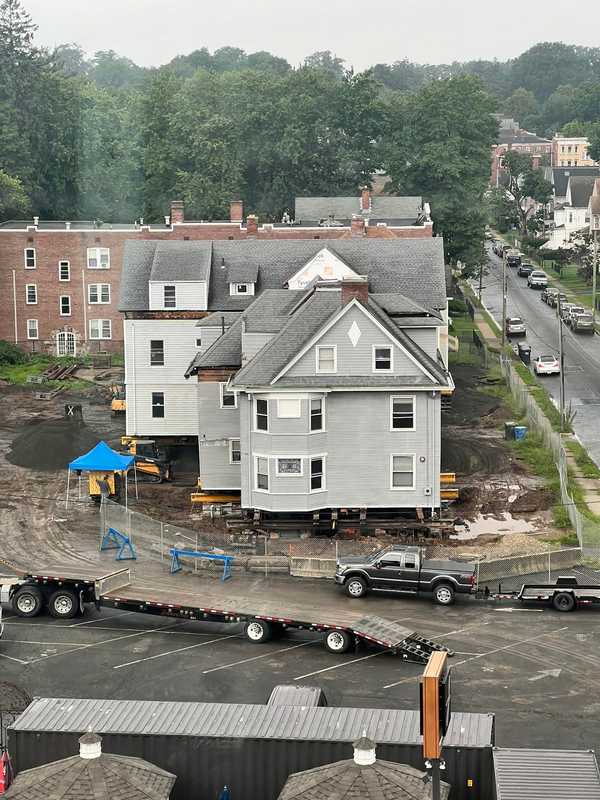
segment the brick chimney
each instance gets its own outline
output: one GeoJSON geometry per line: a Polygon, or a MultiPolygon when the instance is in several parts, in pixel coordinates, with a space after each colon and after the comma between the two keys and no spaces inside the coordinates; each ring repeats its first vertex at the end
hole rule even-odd
{"type": "Polygon", "coordinates": [[[355,298],[363,304],[367,304],[368,300],[369,289],[368,278],[365,276],[357,276],[350,278],[342,279],[341,288],[341,302],[343,306],[349,303],[355,298]]]}
{"type": "Polygon", "coordinates": [[[170,208],[171,211],[170,216],[170,220],[172,225],[184,223],[184,205],[183,201],[179,200],[172,200],[170,208]]]}
{"type": "Polygon", "coordinates": [[[353,214],[351,221],[351,237],[364,237],[366,234],[365,219],[359,214],[353,214]]]}
{"type": "Polygon", "coordinates": [[[231,200],[230,203],[230,221],[240,223],[243,221],[243,201],[239,200],[231,200]]]}
{"type": "Polygon", "coordinates": [[[363,212],[367,212],[371,210],[371,199],[370,190],[368,186],[363,186],[361,193],[361,209],[363,212]]]}
{"type": "Polygon", "coordinates": [[[257,236],[258,232],[258,216],[252,214],[247,216],[246,225],[247,236],[257,236]]]}

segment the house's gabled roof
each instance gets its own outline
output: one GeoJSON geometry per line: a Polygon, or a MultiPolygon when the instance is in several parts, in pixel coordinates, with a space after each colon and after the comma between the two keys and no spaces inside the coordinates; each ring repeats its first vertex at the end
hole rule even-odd
{"type": "Polygon", "coordinates": [[[567,192],[570,192],[571,203],[571,207],[576,208],[588,208],[590,197],[593,191],[596,176],[582,176],[578,175],[569,177],[567,192]]]}
{"type": "Polygon", "coordinates": [[[225,268],[227,269],[227,278],[229,283],[255,283],[258,276],[259,267],[258,263],[237,263],[225,268]]]}
{"type": "Polygon", "coordinates": [[[150,281],[207,281],[210,274],[212,250],[212,241],[165,241],[156,241],[150,276],[150,281]]]}
{"type": "Polygon", "coordinates": [[[567,187],[570,176],[600,176],[600,167],[554,167],[551,171],[551,178],[554,188],[554,194],[558,197],[565,197],[567,192],[567,187]]]}
{"type": "Polygon", "coordinates": [[[241,314],[237,320],[204,352],[196,355],[186,370],[185,377],[187,378],[196,373],[200,369],[235,367],[241,366],[242,347],[241,343],[242,325],[241,314]]]}
{"type": "Polygon", "coordinates": [[[196,323],[196,327],[216,328],[220,328],[223,326],[228,327],[234,323],[240,316],[242,312],[234,311],[216,311],[201,319],[196,323]]]}
{"type": "MultiPolygon", "coordinates": [[[[418,239],[359,239],[327,240],[327,248],[340,257],[356,274],[368,276],[371,291],[376,294],[401,294],[428,310],[443,309],[446,305],[446,279],[444,262],[443,241],[440,237],[418,239]]],[[[324,247],[323,240],[263,240],[202,242],[212,245],[212,265],[209,284],[208,311],[241,311],[249,307],[256,298],[251,295],[231,296],[228,276],[229,270],[257,268],[256,293],[261,293],[268,289],[283,289],[289,279],[324,247]],[[221,268],[224,259],[225,268],[221,268]]],[[[148,287],[156,242],[137,240],[125,242],[119,310],[125,311],[140,311],[148,309],[148,287]]],[[[190,275],[190,266],[182,265],[181,275],[190,275]]],[[[185,249],[194,242],[178,242],[178,246],[185,249]]],[[[177,280],[179,273],[174,271],[169,279],[177,280]]]]}
{"type": "Polygon", "coordinates": [[[497,138],[497,144],[506,144],[510,145],[519,144],[544,144],[551,145],[551,140],[541,137],[534,133],[521,129],[515,130],[511,128],[500,128],[498,137],[497,138]]]}
{"type": "MultiPolygon", "coordinates": [[[[433,313],[423,306],[413,301],[409,298],[401,294],[374,293],[370,293],[370,298],[375,302],[391,316],[412,316],[427,315],[433,313]]],[[[440,314],[436,313],[434,315],[437,319],[441,320],[440,314]]]]}
{"type": "Polygon", "coordinates": [[[362,214],[373,220],[394,219],[402,220],[409,224],[409,220],[415,221],[421,212],[423,204],[421,196],[379,196],[371,196],[371,208],[367,211],[361,209],[361,196],[351,197],[295,197],[295,219],[304,222],[316,222],[331,217],[337,220],[350,220],[354,214],[362,214]]]}

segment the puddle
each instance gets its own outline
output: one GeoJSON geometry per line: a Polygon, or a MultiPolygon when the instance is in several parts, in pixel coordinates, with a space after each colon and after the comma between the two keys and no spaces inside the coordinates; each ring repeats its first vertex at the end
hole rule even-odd
{"type": "Polygon", "coordinates": [[[486,515],[479,515],[473,520],[462,526],[456,526],[457,534],[449,536],[452,540],[465,541],[475,539],[479,536],[484,535],[503,535],[519,533],[532,533],[540,531],[535,523],[527,520],[514,518],[510,513],[502,513],[494,516],[486,515]]]}

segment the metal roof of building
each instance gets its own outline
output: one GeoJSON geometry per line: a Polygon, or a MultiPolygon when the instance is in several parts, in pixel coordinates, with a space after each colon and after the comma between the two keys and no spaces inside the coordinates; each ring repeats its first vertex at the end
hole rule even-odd
{"type": "MultiPolygon", "coordinates": [[[[380,744],[392,743],[421,744],[419,712],[402,710],[322,707],[310,708],[240,704],[49,698],[36,698],[10,728],[15,731],[81,732],[90,727],[99,734],[111,733],[232,738],[339,741],[353,741],[365,733],[380,744]]],[[[455,712],[452,716],[449,730],[444,740],[444,746],[465,747],[486,747],[493,743],[494,718],[493,714],[474,714],[455,712]]]]}
{"type": "Polygon", "coordinates": [[[494,748],[493,753],[497,800],[600,800],[600,775],[594,751],[517,749],[494,748]]]}

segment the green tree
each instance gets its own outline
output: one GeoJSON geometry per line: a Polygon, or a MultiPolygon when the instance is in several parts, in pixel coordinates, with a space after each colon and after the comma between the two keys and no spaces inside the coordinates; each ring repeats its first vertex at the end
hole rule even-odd
{"type": "Polygon", "coordinates": [[[533,92],[539,102],[544,102],[554,91],[559,86],[567,84],[578,86],[589,80],[600,77],[599,67],[600,63],[600,50],[565,44],[561,42],[543,42],[535,45],[515,59],[511,67],[511,82],[514,89],[522,87],[533,92]]]}
{"type": "Polygon", "coordinates": [[[388,108],[387,131],[383,138],[384,161],[394,189],[403,194],[419,194],[431,204],[436,233],[443,234],[447,258],[450,263],[462,262],[470,269],[475,269],[484,257],[484,234],[486,219],[484,196],[490,178],[491,148],[497,136],[497,122],[493,116],[495,101],[484,89],[480,80],[470,75],[438,81],[428,85],[414,95],[395,99],[388,108]]]}
{"type": "Polygon", "coordinates": [[[520,123],[523,127],[527,127],[527,120],[538,113],[539,109],[535,95],[529,90],[522,88],[518,88],[503,102],[503,110],[505,115],[511,117],[520,123]]]}
{"type": "Polygon", "coordinates": [[[552,184],[544,178],[542,170],[532,168],[531,157],[527,154],[512,150],[504,154],[503,163],[507,180],[506,189],[508,197],[518,218],[519,229],[522,236],[527,236],[529,222],[536,210],[536,204],[547,205],[552,195],[552,184]]]}
{"type": "Polygon", "coordinates": [[[506,190],[501,186],[491,188],[487,193],[485,198],[488,215],[488,222],[496,231],[505,232],[511,228],[518,225],[518,217],[515,211],[514,206],[508,196],[506,190]]]}
{"type": "Polygon", "coordinates": [[[91,61],[88,73],[90,77],[97,85],[101,87],[114,89],[133,86],[139,86],[143,83],[146,71],[127,58],[120,56],[112,50],[106,51],[97,51],[91,61]]]}
{"type": "Polygon", "coordinates": [[[23,215],[29,211],[30,207],[30,202],[19,179],[9,175],[4,170],[0,169],[0,218],[8,218],[16,216],[23,215]]]}
{"type": "Polygon", "coordinates": [[[319,69],[328,72],[340,80],[343,76],[345,71],[344,66],[344,60],[331,53],[328,49],[327,51],[318,51],[306,57],[304,61],[304,66],[310,68],[319,69]]]}
{"type": "Polygon", "coordinates": [[[575,100],[577,92],[574,86],[566,85],[561,85],[555,89],[547,99],[543,106],[543,118],[546,129],[554,132],[558,130],[565,124],[575,118],[575,100]]]}

